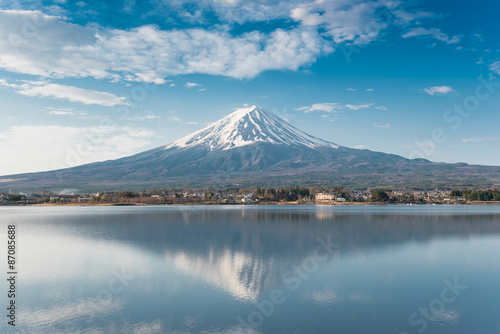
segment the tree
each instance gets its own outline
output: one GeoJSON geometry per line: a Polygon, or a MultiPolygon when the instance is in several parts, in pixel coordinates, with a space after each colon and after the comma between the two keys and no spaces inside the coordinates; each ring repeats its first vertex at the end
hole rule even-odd
{"type": "Polygon", "coordinates": [[[389,200],[389,197],[387,193],[383,190],[379,189],[376,189],[372,191],[372,201],[377,202],[384,202],[389,200]]]}
{"type": "Polygon", "coordinates": [[[133,192],[129,191],[123,191],[125,192],[120,192],[118,195],[119,198],[130,198],[137,197],[137,194],[133,192]]]}
{"type": "Polygon", "coordinates": [[[16,194],[12,194],[8,196],[9,203],[10,202],[15,202],[26,201],[26,197],[24,195],[16,194]]]}

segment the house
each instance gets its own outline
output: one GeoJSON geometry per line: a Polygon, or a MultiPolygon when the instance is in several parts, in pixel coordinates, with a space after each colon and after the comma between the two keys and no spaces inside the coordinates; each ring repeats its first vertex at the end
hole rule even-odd
{"type": "MultiPolygon", "coordinates": [[[[76,201],[78,200],[78,196],[76,195],[60,195],[59,194],[58,199],[63,200],[66,202],[76,201]]],[[[52,200],[52,197],[51,198],[52,200]]]]}
{"type": "Polygon", "coordinates": [[[315,198],[316,202],[330,202],[335,200],[335,195],[333,194],[323,192],[315,195],[315,198]]]}
{"type": "Polygon", "coordinates": [[[241,202],[244,203],[252,203],[253,201],[251,197],[245,197],[241,199],[241,202]]]}

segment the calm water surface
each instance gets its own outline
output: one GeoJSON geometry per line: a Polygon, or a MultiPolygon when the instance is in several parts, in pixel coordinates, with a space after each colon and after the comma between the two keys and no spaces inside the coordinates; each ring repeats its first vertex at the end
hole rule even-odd
{"type": "MultiPolygon", "coordinates": [[[[7,326],[4,314],[0,326],[0,333],[326,333],[500,333],[500,207],[494,206],[236,206],[156,207],[0,207],[1,254],[6,254],[5,240],[8,224],[16,224],[18,237],[17,327],[7,326]]],[[[0,309],[7,308],[7,283],[0,284],[0,309]]],[[[2,260],[2,277],[6,276],[6,261],[2,260]]]]}

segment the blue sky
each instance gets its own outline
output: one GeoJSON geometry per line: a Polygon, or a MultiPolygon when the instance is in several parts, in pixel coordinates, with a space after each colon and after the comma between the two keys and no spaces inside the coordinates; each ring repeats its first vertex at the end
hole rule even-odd
{"type": "Polygon", "coordinates": [[[0,175],[53,169],[126,156],[165,144],[201,128],[246,105],[258,105],[278,115],[303,131],[341,145],[439,161],[499,165],[500,123],[500,38],[496,16],[500,9],[499,1],[429,1],[301,0],[283,1],[261,0],[179,0],[53,1],[0,1],[0,157],[0,175]]]}

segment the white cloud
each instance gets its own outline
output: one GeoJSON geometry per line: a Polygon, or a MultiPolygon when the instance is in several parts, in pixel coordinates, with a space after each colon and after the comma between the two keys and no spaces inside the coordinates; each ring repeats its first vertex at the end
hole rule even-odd
{"type": "Polygon", "coordinates": [[[462,139],[462,142],[466,143],[473,142],[471,143],[485,142],[489,142],[496,141],[500,140],[500,138],[499,137],[491,136],[485,136],[487,137],[471,138],[462,139]]]}
{"type": "Polygon", "coordinates": [[[365,90],[368,92],[372,92],[375,90],[371,88],[369,88],[365,90]]]}
{"type": "Polygon", "coordinates": [[[356,91],[356,89],[354,88],[347,88],[346,91],[356,91]]]}
{"type": "Polygon", "coordinates": [[[67,100],[71,102],[79,102],[85,104],[96,104],[104,106],[124,105],[128,105],[125,101],[125,97],[119,97],[110,93],[83,89],[72,86],[67,86],[56,84],[49,84],[41,86],[33,86],[29,88],[18,91],[18,93],[26,96],[37,97],[43,97],[67,100]]]}
{"type": "Polygon", "coordinates": [[[352,104],[330,103],[317,103],[310,106],[305,106],[294,109],[297,110],[303,111],[306,113],[317,111],[332,113],[342,112],[346,110],[358,110],[370,108],[375,103],[357,104],[358,105],[352,104]]]}
{"type": "Polygon", "coordinates": [[[346,31],[357,31],[374,29],[373,21],[385,23],[383,18],[377,18],[377,14],[384,15],[383,10],[391,10],[390,20],[399,25],[437,17],[434,13],[420,11],[412,4],[407,5],[405,1],[383,0],[368,1],[364,0],[320,0],[316,1],[300,0],[217,0],[200,1],[186,0],[170,0],[168,1],[154,1],[157,5],[154,12],[160,12],[164,15],[178,19],[182,19],[186,22],[208,25],[213,24],[213,17],[217,17],[217,23],[221,22],[229,24],[237,23],[242,24],[246,22],[267,22],[280,19],[287,20],[292,19],[304,25],[313,26],[320,26],[324,29],[331,30],[338,28],[338,33],[347,22],[346,31]],[[366,27],[369,22],[370,26],[366,27]]]}
{"type": "Polygon", "coordinates": [[[96,104],[104,106],[128,105],[124,97],[119,97],[110,93],[84,89],[72,86],[68,86],[45,82],[39,81],[25,81],[19,84],[8,83],[5,79],[0,79],[0,86],[14,88],[16,93],[26,96],[33,97],[50,98],[63,100],[67,100],[71,102],[77,102],[85,104],[96,104]]]}
{"type": "Polygon", "coordinates": [[[203,91],[206,91],[207,89],[206,88],[202,88],[202,89],[197,90],[201,92],[203,91]]]}
{"type": "Polygon", "coordinates": [[[69,167],[92,162],[118,158],[136,153],[145,149],[154,135],[150,130],[102,124],[104,126],[82,127],[71,127],[51,125],[43,126],[34,126],[30,125],[14,126],[0,133],[0,156],[9,158],[9,164],[0,164],[0,175],[14,174],[35,171],[50,170],[65,167],[69,167]]]}
{"type": "Polygon", "coordinates": [[[165,83],[165,76],[185,74],[206,74],[226,76],[241,79],[254,77],[263,71],[272,70],[297,70],[314,62],[319,56],[332,52],[331,43],[327,41],[314,29],[299,27],[289,30],[277,29],[269,33],[254,31],[237,36],[231,35],[224,26],[212,28],[208,30],[197,28],[178,30],[162,30],[152,25],[127,30],[84,27],[69,23],[58,17],[46,15],[36,11],[0,11],[0,68],[13,72],[49,77],[87,77],[160,83],[165,83]],[[26,20],[31,22],[44,21],[44,26],[31,38],[26,38],[19,34],[26,20]]]}
{"type": "Polygon", "coordinates": [[[178,122],[182,122],[182,120],[176,116],[174,115],[170,116],[168,116],[166,117],[167,121],[171,122],[172,121],[178,122]]]}
{"type": "Polygon", "coordinates": [[[382,110],[388,110],[388,108],[384,106],[378,106],[376,107],[375,108],[375,109],[382,110]]]}
{"type": "MultiPolygon", "coordinates": [[[[406,22],[433,16],[430,14],[407,9],[405,3],[387,0],[369,1],[360,0],[346,1],[322,1],[306,2],[302,0],[280,1],[256,1],[219,0],[194,2],[190,0],[173,0],[168,2],[158,1],[155,13],[159,15],[174,15],[190,22],[202,22],[209,16],[218,16],[220,25],[207,24],[207,28],[194,28],[163,30],[154,25],[141,26],[127,30],[106,28],[94,24],[85,26],[71,23],[64,17],[45,14],[39,11],[19,10],[0,10],[0,68],[8,71],[45,77],[63,78],[72,77],[89,77],[101,79],[149,82],[159,84],[167,83],[166,77],[184,74],[201,74],[218,75],[247,80],[269,70],[289,70],[296,71],[313,63],[320,57],[333,52],[338,43],[366,44],[378,38],[389,23],[376,15],[383,7],[393,12],[402,20],[406,22]],[[297,24],[289,24],[269,32],[253,31],[238,35],[231,35],[231,24],[249,22],[267,22],[275,19],[294,20],[297,24]],[[26,22],[33,22],[37,24],[34,30],[26,32],[26,22]]],[[[453,44],[456,36],[446,41],[453,44]]],[[[412,30],[409,35],[419,33],[412,30]]],[[[443,36],[434,32],[439,37],[443,36]]]]}
{"type": "Polygon", "coordinates": [[[492,71],[494,71],[498,73],[499,75],[500,73],[500,61],[495,61],[495,62],[489,65],[489,69],[492,71]]]}
{"type": "Polygon", "coordinates": [[[424,36],[428,36],[433,38],[447,43],[448,44],[454,44],[459,43],[463,36],[457,35],[451,37],[445,33],[443,33],[440,29],[434,28],[429,29],[418,27],[419,28],[414,28],[409,31],[402,36],[403,38],[416,37],[424,36]]]}
{"type": "Polygon", "coordinates": [[[137,115],[137,114],[132,117],[128,117],[127,120],[132,121],[150,121],[157,120],[161,119],[161,117],[157,115],[151,114],[141,115],[137,115]]]}
{"type": "Polygon", "coordinates": [[[424,89],[425,92],[430,95],[442,95],[449,94],[455,92],[455,91],[452,87],[448,86],[431,86],[433,87],[428,87],[424,89]]]}
{"type": "Polygon", "coordinates": [[[390,124],[388,123],[386,124],[381,124],[383,125],[377,124],[373,124],[374,127],[379,128],[387,129],[391,128],[390,124]]]}
{"type": "Polygon", "coordinates": [[[375,103],[369,103],[365,104],[361,104],[357,105],[349,104],[344,105],[345,108],[352,110],[357,110],[370,108],[375,103]]]}
{"type": "Polygon", "coordinates": [[[95,41],[95,30],[66,22],[60,17],[47,15],[37,11],[11,10],[0,10],[0,51],[0,67],[9,71],[40,76],[69,77],[82,77],[89,76],[97,78],[110,77],[111,75],[103,70],[104,64],[102,60],[88,58],[78,50],[79,45],[86,46],[95,41]],[[26,22],[32,23],[36,21],[37,25],[28,30],[26,22]]]}
{"type": "Polygon", "coordinates": [[[353,1],[316,1],[296,3],[290,13],[290,17],[294,20],[300,22],[304,26],[319,28],[324,29],[326,35],[333,39],[335,43],[349,42],[355,44],[366,44],[378,38],[382,30],[386,29],[388,25],[388,20],[383,17],[378,17],[375,13],[383,7],[392,7],[397,3],[386,1],[363,1],[355,0],[353,1]]]}
{"type": "Polygon", "coordinates": [[[339,110],[340,104],[338,103],[317,103],[307,107],[306,106],[298,108],[295,110],[300,110],[306,112],[304,113],[309,113],[314,111],[333,112],[338,112],[339,110]]]}
{"type": "Polygon", "coordinates": [[[53,115],[64,115],[68,116],[71,115],[75,115],[75,113],[71,111],[57,110],[51,110],[53,111],[49,111],[48,114],[53,115]]]}
{"type": "Polygon", "coordinates": [[[435,13],[431,12],[420,11],[414,12],[410,12],[403,10],[397,10],[393,11],[393,13],[397,18],[398,23],[405,25],[420,19],[432,19],[437,18],[440,16],[435,13]]]}
{"type": "Polygon", "coordinates": [[[75,115],[75,113],[73,110],[73,108],[62,108],[46,107],[45,109],[47,110],[47,114],[51,115],[55,115],[70,116],[75,115]]]}
{"type": "Polygon", "coordinates": [[[214,0],[217,4],[217,2],[227,6],[233,6],[237,5],[240,1],[241,0],[214,0]]]}
{"type": "Polygon", "coordinates": [[[199,83],[187,82],[184,86],[187,88],[191,88],[196,87],[201,85],[199,83]]]}

